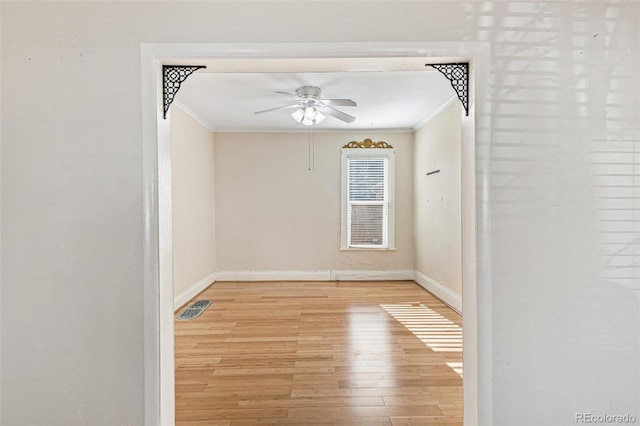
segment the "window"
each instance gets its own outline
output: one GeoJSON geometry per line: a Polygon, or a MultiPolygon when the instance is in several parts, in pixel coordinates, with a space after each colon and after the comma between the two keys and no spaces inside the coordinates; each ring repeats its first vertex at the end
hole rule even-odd
{"type": "Polygon", "coordinates": [[[343,148],[342,153],[342,249],[390,249],[394,248],[393,233],[393,191],[394,149],[361,149],[343,148]]]}

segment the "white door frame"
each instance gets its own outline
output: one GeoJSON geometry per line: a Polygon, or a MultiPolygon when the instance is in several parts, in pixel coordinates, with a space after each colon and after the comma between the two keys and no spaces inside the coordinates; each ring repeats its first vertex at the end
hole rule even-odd
{"type": "Polygon", "coordinates": [[[463,349],[464,380],[463,385],[464,425],[490,424],[491,402],[490,378],[491,374],[490,303],[488,267],[490,258],[488,199],[488,164],[478,165],[478,157],[488,161],[489,156],[479,150],[488,150],[488,140],[479,145],[479,133],[475,125],[475,116],[489,117],[490,102],[477,103],[475,99],[487,99],[483,90],[489,86],[489,51],[487,42],[444,42],[366,43],[275,43],[253,44],[232,43],[214,44],[141,44],[141,74],[144,214],[144,341],[145,425],[170,425],[174,423],[175,411],[173,325],[174,310],[173,299],[170,119],[163,120],[162,65],[199,65],[198,60],[241,59],[373,58],[388,59],[410,58],[441,59],[451,58],[451,62],[469,61],[469,116],[462,117],[462,203],[463,349]],[[480,234],[477,225],[487,232],[480,234]],[[478,284],[482,285],[482,292],[477,291],[478,284]],[[483,263],[480,272],[478,260],[483,263]],[[482,311],[477,308],[482,301],[482,311]]]}

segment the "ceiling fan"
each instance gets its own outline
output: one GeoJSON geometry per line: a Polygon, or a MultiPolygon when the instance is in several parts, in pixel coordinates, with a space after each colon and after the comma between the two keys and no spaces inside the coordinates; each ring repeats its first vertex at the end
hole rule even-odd
{"type": "Polygon", "coordinates": [[[295,94],[287,92],[277,91],[274,93],[295,97],[296,100],[294,104],[263,110],[255,112],[254,114],[260,114],[279,110],[290,109],[296,110],[291,114],[295,121],[304,125],[311,125],[319,123],[325,118],[325,114],[336,118],[347,123],[351,123],[355,121],[355,117],[345,113],[333,107],[336,106],[357,106],[356,102],[350,99],[320,99],[321,89],[315,86],[303,86],[296,89],[295,94]]]}

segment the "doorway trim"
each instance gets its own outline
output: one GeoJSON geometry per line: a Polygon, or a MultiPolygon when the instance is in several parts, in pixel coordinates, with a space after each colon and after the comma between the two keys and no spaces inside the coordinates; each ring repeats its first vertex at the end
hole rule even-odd
{"type": "MultiPolygon", "coordinates": [[[[252,44],[239,43],[141,44],[142,137],[144,224],[143,248],[144,300],[144,363],[145,425],[169,425],[174,423],[175,413],[173,326],[173,296],[170,120],[163,119],[162,65],[173,64],[193,65],[204,59],[252,59],[377,58],[381,59],[420,58],[452,62],[469,62],[469,116],[462,116],[462,224],[463,354],[464,376],[463,385],[464,425],[490,424],[491,402],[491,315],[488,269],[490,254],[488,198],[489,191],[488,164],[479,165],[477,158],[487,163],[490,156],[479,152],[479,134],[476,128],[476,116],[488,117],[490,104],[486,102],[481,105],[476,100],[485,98],[484,91],[489,85],[489,50],[487,42],[421,42],[365,43],[274,43],[252,44]],[[482,261],[483,267],[479,272],[478,261],[482,261]],[[478,233],[478,225],[486,232],[478,233]],[[477,291],[480,284],[484,292],[477,291]]],[[[484,142],[482,150],[488,150],[488,142],[484,142]]]]}

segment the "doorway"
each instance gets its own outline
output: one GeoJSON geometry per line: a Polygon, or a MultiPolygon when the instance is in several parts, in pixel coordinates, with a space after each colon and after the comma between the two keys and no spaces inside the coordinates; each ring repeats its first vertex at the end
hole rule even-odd
{"type": "Polygon", "coordinates": [[[145,411],[147,424],[171,424],[174,418],[173,321],[171,200],[170,123],[162,117],[162,91],[160,73],[162,64],[198,65],[203,60],[231,61],[236,60],[262,61],[272,58],[296,60],[318,58],[338,58],[334,66],[365,58],[375,58],[381,71],[404,69],[424,69],[425,62],[452,58],[471,62],[469,116],[462,119],[462,224],[464,339],[464,414],[465,424],[476,424],[478,416],[478,327],[476,255],[479,243],[476,231],[476,215],[488,218],[476,209],[475,106],[473,94],[476,58],[482,53],[482,48],[471,44],[463,48],[456,44],[439,43],[393,44],[359,43],[322,43],[318,44],[210,45],[142,45],[143,150],[145,205],[145,390],[145,411]]]}

